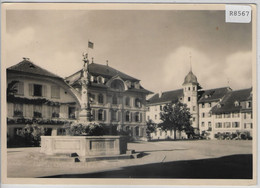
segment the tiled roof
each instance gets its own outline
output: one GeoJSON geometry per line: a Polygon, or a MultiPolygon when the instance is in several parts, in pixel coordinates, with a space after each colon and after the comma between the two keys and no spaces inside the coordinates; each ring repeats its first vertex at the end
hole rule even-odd
{"type": "Polygon", "coordinates": [[[18,72],[28,73],[42,76],[46,76],[56,78],[62,79],[62,78],[53,73],[50,72],[45,69],[42,68],[37,65],[36,65],[30,61],[27,58],[25,59],[19,63],[15,65],[8,68],[7,67],[7,71],[11,71],[18,72]]]}
{"type": "Polygon", "coordinates": [[[183,86],[185,84],[191,83],[196,84],[198,84],[197,78],[193,73],[191,70],[186,76],[184,80],[183,86]]]}
{"type": "MultiPolygon", "coordinates": [[[[141,81],[137,79],[128,75],[113,68],[107,65],[103,65],[95,63],[91,63],[90,65],[89,63],[89,73],[94,76],[102,76],[102,77],[110,79],[111,78],[118,75],[119,76],[124,80],[135,81],[141,81]]],[[[78,80],[81,76],[83,71],[82,69],[77,72],[66,78],[67,82],[68,80],[70,84],[71,84],[78,80]]]]}
{"type": "Polygon", "coordinates": [[[228,93],[226,92],[228,92],[232,90],[228,87],[222,87],[224,88],[219,88],[207,90],[202,91],[200,91],[204,93],[202,95],[198,102],[199,103],[209,102],[218,101],[222,98],[228,93]]]}
{"type": "Polygon", "coordinates": [[[248,99],[251,93],[252,88],[247,89],[239,90],[228,92],[220,103],[221,105],[221,107],[218,107],[217,105],[213,107],[211,111],[212,111],[213,114],[227,113],[236,112],[241,112],[239,111],[243,108],[242,107],[241,105],[235,106],[235,102],[237,101],[239,103],[248,99]]]}
{"type": "Polygon", "coordinates": [[[164,92],[162,93],[161,97],[159,97],[159,93],[156,94],[149,99],[148,98],[147,104],[150,105],[148,104],[164,103],[173,102],[177,102],[179,98],[183,96],[183,89],[178,89],[180,90],[176,90],[164,92]]]}

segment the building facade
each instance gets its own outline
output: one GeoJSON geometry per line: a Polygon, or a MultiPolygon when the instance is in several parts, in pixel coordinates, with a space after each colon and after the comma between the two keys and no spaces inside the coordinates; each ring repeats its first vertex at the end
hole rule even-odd
{"type": "MultiPolygon", "coordinates": [[[[206,131],[208,133],[210,138],[214,139],[216,134],[223,133],[229,133],[231,134],[239,131],[242,132],[248,131],[252,135],[253,122],[252,115],[252,88],[235,91],[228,87],[218,88],[206,90],[201,89],[196,76],[190,71],[185,78],[182,89],[158,93],[149,98],[147,104],[147,120],[150,120],[157,124],[161,122],[160,117],[160,113],[164,105],[171,103],[175,103],[178,101],[186,104],[190,111],[192,117],[191,120],[191,124],[194,129],[196,134],[202,134],[206,131]]],[[[171,131],[164,132],[158,129],[150,135],[152,139],[160,139],[175,138],[171,131]]],[[[176,135],[178,139],[183,138],[188,138],[184,132],[180,132],[176,135]]]]}
{"type": "Polygon", "coordinates": [[[17,64],[8,68],[7,69],[7,134],[9,140],[11,140],[17,135],[17,131],[21,130],[26,125],[36,122],[45,128],[46,135],[52,135],[63,134],[61,127],[66,123],[77,119],[80,105],[79,96],[75,96],[73,89],[69,85],[65,83],[64,79],[32,63],[28,58],[24,58],[24,60],[17,64]]]}
{"type": "Polygon", "coordinates": [[[114,128],[118,131],[122,130],[130,133],[133,139],[146,139],[146,95],[152,93],[142,87],[139,80],[121,72],[107,65],[102,65],[94,63],[89,64],[87,68],[89,72],[89,84],[88,88],[83,87],[82,80],[84,81],[85,67],[65,79],[62,78],[32,63],[27,57],[23,61],[7,69],[7,128],[8,140],[14,139],[18,131],[28,124],[36,123],[44,127],[46,135],[61,135],[65,134],[63,126],[69,122],[81,121],[81,113],[84,108],[85,102],[88,101],[90,105],[90,117],[89,121],[100,123],[111,128],[111,133],[114,128]]]}
{"type": "MultiPolygon", "coordinates": [[[[142,87],[139,80],[117,70],[107,65],[102,65],[93,62],[86,66],[88,67],[89,85],[86,91],[83,91],[89,94],[83,97],[88,98],[91,111],[91,121],[101,123],[109,127],[124,131],[129,132],[134,140],[146,140],[146,96],[152,92],[147,90],[142,87]]],[[[83,69],[79,71],[66,78],[66,82],[77,91],[79,95],[85,95],[81,92],[83,88],[81,83],[85,73],[83,69]]]]}

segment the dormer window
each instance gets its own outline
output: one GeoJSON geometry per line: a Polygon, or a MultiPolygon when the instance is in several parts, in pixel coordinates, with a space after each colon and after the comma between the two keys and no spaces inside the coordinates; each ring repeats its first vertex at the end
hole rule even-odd
{"type": "Polygon", "coordinates": [[[237,108],[239,106],[239,102],[237,101],[235,101],[234,104],[237,108]]]}
{"type": "Polygon", "coordinates": [[[104,78],[102,76],[98,76],[97,78],[97,82],[100,84],[103,84],[104,82],[104,78]]]}
{"type": "Polygon", "coordinates": [[[134,85],[134,86],[136,89],[140,89],[140,85],[139,82],[135,82],[134,85]]]}
{"type": "Polygon", "coordinates": [[[128,88],[131,88],[131,83],[128,79],[126,82],[125,80],[125,84],[126,84],[128,88]]]}
{"type": "Polygon", "coordinates": [[[90,81],[93,82],[94,82],[94,76],[90,76],[90,81]]]}
{"type": "Polygon", "coordinates": [[[219,104],[221,103],[217,104],[217,108],[221,108],[221,104],[219,104]]]}
{"type": "Polygon", "coordinates": [[[206,100],[209,96],[207,95],[205,95],[206,100]]]}

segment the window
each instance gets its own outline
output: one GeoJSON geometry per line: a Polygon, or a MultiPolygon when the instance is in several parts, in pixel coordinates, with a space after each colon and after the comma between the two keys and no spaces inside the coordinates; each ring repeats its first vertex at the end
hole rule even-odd
{"type": "Polygon", "coordinates": [[[141,108],[139,107],[141,107],[141,103],[140,99],[136,98],[138,99],[135,99],[135,107],[141,108]]]}
{"type": "Polygon", "coordinates": [[[201,127],[204,127],[205,125],[205,123],[203,121],[201,124],[201,127]]]}
{"type": "Polygon", "coordinates": [[[104,102],[103,94],[99,94],[98,97],[98,102],[99,104],[103,104],[104,102]]]}
{"type": "Polygon", "coordinates": [[[239,106],[239,102],[237,101],[235,101],[234,104],[237,108],[239,106]]]}
{"type": "Polygon", "coordinates": [[[220,123],[216,123],[215,125],[215,128],[222,128],[222,123],[218,122],[220,123]]]}
{"type": "Polygon", "coordinates": [[[194,116],[193,118],[193,122],[195,122],[196,118],[194,116]]]}
{"type": "Polygon", "coordinates": [[[139,122],[140,121],[140,117],[138,116],[140,116],[139,112],[136,112],[135,115],[135,122],[139,122]]]}
{"type": "Polygon", "coordinates": [[[190,91],[190,87],[188,87],[188,91],[190,91]]]}
{"type": "Polygon", "coordinates": [[[59,106],[52,106],[52,117],[55,118],[59,118],[60,108],[59,106]]]}
{"type": "Polygon", "coordinates": [[[211,112],[209,112],[208,115],[208,117],[211,117],[211,112]]]}
{"type": "Polygon", "coordinates": [[[99,110],[98,111],[98,120],[101,121],[103,120],[103,110],[101,109],[99,110]]]}
{"type": "Polygon", "coordinates": [[[51,86],[51,98],[58,98],[59,100],[60,96],[60,90],[59,86],[51,86]]]}
{"type": "Polygon", "coordinates": [[[118,105],[117,99],[118,98],[114,95],[112,98],[112,104],[116,105],[117,103],[118,105]]]}
{"type": "Polygon", "coordinates": [[[130,98],[128,97],[126,97],[125,101],[125,105],[128,106],[130,106],[130,98]]]}
{"type": "Polygon", "coordinates": [[[205,117],[205,113],[202,113],[202,117],[204,118],[205,117]]]}
{"type": "Polygon", "coordinates": [[[150,120],[150,116],[147,116],[147,120],[150,120]]]}
{"type": "Polygon", "coordinates": [[[117,111],[115,110],[111,110],[111,117],[112,121],[116,121],[117,119],[117,111]]]}
{"type": "MultiPolygon", "coordinates": [[[[130,121],[130,112],[128,110],[125,115],[125,119],[127,123],[128,122],[130,121]]],[[[148,117],[149,119],[149,116],[148,117]]]]}
{"type": "Polygon", "coordinates": [[[150,107],[147,107],[147,111],[150,111],[150,107]]]}
{"type": "Polygon", "coordinates": [[[208,127],[212,127],[210,120],[208,123],[208,127]]]}
{"type": "Polygon", "coordinates": [[[231,123],[229,122],[225,122],[223,127],[226,128],[231,128],[231,123]]]}
{"type": "Polygon", "coordinates": [[[124,83],[120,80],[114,80],[113,82],[112,80],[111,87],[111,88],[119,91],[124,91],[124,83]]]}
{"type": "Polygon", "coordinates": [[[238,113],[233,113],[232,116],[234,118],[240,117],[240,114],[238,113]]]}
{"type": "Polygon", "coordinates": [[[213,105],[210,103],[208,103],[208,107],[211,107],[213,105]]]}
{"type": "Polygon", "coordinates": [[[231,117],[230,113],[226,113],[225,115],[224,113],[224,118],[230,118],[231,117]]]}
{"type": "Polygon", "coordinates": [[[188,97],[188,101],[192,100],[190,99],[192,98],[188,97]]]}
{"type": "Polygon", "coordinates": [[[200,104],[202,105],[202,109],[203,107],[204,109],[205,105],[204,103],[200,104]]]}
{"type": "Polygon", "coordinates": [[[155,120],[157,120],[157,115],[155,115],[155,120]]]}
{"type": "Polygon", "coordinates": [[[34,84],[33,87],[33,96],[42,96],[42,85],[34,84]]]}
{"type": "Polygon", "coordinates": [[[222,114],[216,114],[216,119],[218,119],[222,118],[222,114]]]}
{"type": "Polygon", "coordinates": [[[232,128],[239,128],[240,126],[239,122],[232,122],[232,128]]]}
{"type": "Polygon", "coordinates": [[[162,105],[160,105],[160,111],[162,111],[162,105]]]}
{"type": "Polygon", "coordinates": [[[34,105],[34,110],[33,108],[34,111],[33,112],[34,118],[41,118],[42,116],[42,106],[40,105],[34,105]]]}
{"type": "Polygon", "coordinates": [[[251,101],[247,102],[247,108],[251,108],[252,106],[251,102],[249,102],[251,101]]]}
{"type": "Polygon", "coordinates": [[[23,82],[19,82],[14,85],[14,89],[16,90],[16,93],[14,94],[19,95],[24,95],[24,83],[23,82]]]}
{"type": "Polygon", "coordinates": [[[193,111],[196,111],[196,106],[193,106],[193,111]]]}
{"type": "Polygon", "coordinates": [[[193,91],[195,91],[195,87],[193,85],[193,91]]]}
{"type": "Polygon", "coordinates": [[[155,111],[157,111],[157,106],[154,107],[155,111]]]}
{"type": "Polygon", "coordinates": [[[97,77],[97,82],[100,84],[104,83],[103,82],[103,78],[100,76],[97,77]]]}
{"type": "Polygon", "coordinates": [[[70,107],[68,108],[69,114],[69,118],[72,119],[76,119],[76,111],[75,107],[70,107]]]}
{"type": "Polygon", "coordinates": [[[22,117],[23,115],[23,104],[14,104],[14,116],[17,117],[22,117]]]}

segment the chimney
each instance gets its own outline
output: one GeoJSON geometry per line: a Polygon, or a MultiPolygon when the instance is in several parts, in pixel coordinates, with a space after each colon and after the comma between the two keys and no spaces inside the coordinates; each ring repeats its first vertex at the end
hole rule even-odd
{"type": "Polygon", "coordinates": [[[162,91],[159,91],[159,98],[163,97],[162,96],[162,91]]]}

